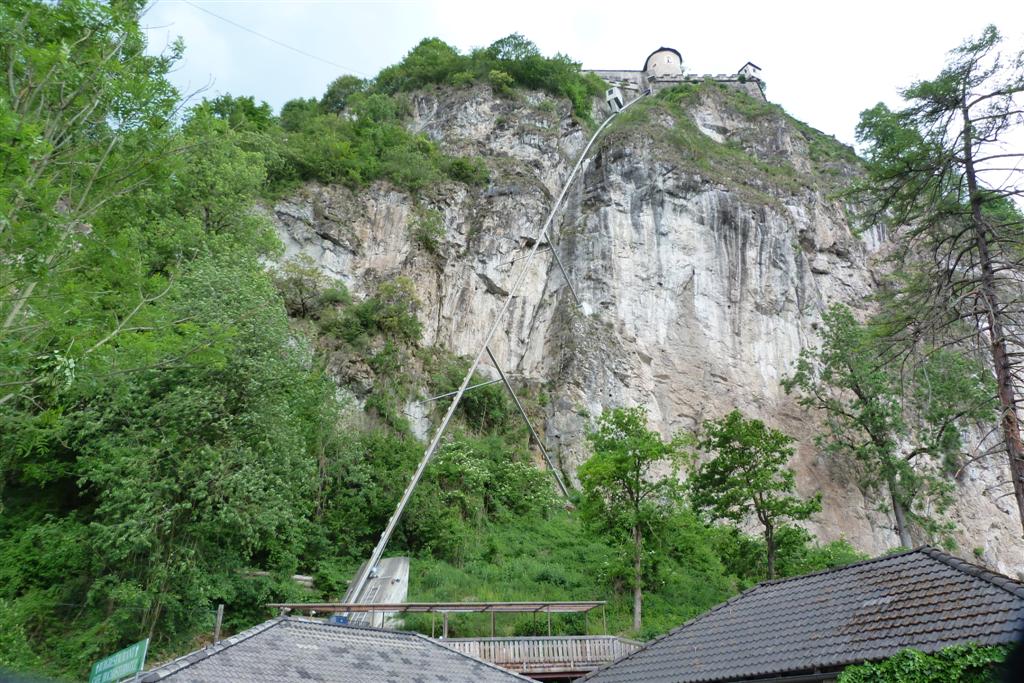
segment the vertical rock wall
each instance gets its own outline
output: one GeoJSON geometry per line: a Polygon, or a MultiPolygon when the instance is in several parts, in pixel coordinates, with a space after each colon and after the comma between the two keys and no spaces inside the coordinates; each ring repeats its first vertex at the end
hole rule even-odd
{"type": "MultiPolygon", "coordinates": [[[[862,309],[873,290],[875,253],[885,245],[882,234],[853,235],[844,206],[830,195],[850,168],[839,165],[828,177],[798,187],[732,183],[713,178],[658,135],[658,127],[672,128],[671,116],[652,115],[647,123],[601,140],[570,196],[549,243],[543,244],[492,348],[511,373],[551,394],[543,429],[548,446],[571,476],[585,455],[582,435],[589,418],[608,406],[641,404],[649,408],[653,424],[666,435],[737,407],[799,438],[800,448],[794,466],[801,492],[822,491],[825,507],[810,528],[825,540],[845,537],[865,552],[880,553],[898,544],[890,519],[859,491],[854,473],[819,454],[811,441],[817,417],[800,409],[779,387],[804,345],[815,342],[821,311],[836,301],[862,309]],[[557,249],[583,304],[576,307],[549,249],[557,249]]],[[[427,344],[439,344],[458,354],[474,354],[506,296],[539,227],[589,134],[568,115],[567,106],[537,93],[507,101],[479,88],[417,95],[413,124],[452,153],[484,156],[492,170],[492,184],[483,191],[451,183],[417,199],[381,183],[357,193],[341,187],[308,186],[272,209],[288,254],[309,253],[328,275],[343,280],[358,297],[380,281],[402,275],[416,282],[427,344]],[[419,249],[409,235],[417,203],[441,211],[447,234],[438,256],[419,249]]],[[[1001,498],[999,457],[968,467],[962,474],[954,516],[960,528],[960,549],[1011,575],[1024,573],[1024,546],[1009,498],[1001,498]]],[[[690,110],[695,125],[716,144],[734,144],[765,163],[785,163],[812,178],[815,167],[805,136],[782,116],[750,118],[717,98],[704,98],[690,110]]]]}

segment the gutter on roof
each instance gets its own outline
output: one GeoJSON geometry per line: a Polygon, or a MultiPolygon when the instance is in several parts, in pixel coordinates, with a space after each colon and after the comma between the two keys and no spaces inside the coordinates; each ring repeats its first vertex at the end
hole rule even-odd
{"type": "Polygon", "coordinates": [[[738,679],[730,683],[816,683],[824,681],[833,680],[839,676],[842,670],[836,670],[831,672],[808,674],[785,675],[768,678],[738,679]]]}

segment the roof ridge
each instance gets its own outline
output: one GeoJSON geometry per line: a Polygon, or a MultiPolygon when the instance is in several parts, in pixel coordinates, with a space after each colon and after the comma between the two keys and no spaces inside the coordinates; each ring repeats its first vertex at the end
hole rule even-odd
{"type": "Polygon", "coordinates": [[[1024,598],[1024,584],[1008,576],[990,570],[930,546],[922,546],[921,551],[930,557],[966,574],[985,581],[1018,597],[1024,598]]]}
{"type": "Polygon", "coordinates": [[[513,676],[520,679],[534,683],[534,679],[531,679],[487,661],[462,652],[448,645],[440,640],[429,637],[417,632],[406,632],[412,635],[421,638],[433,644],[438,645],[451,652],[463,657],[513,676]]]}
{"type": "Polygon", "coordinates": [[[289,617],[277,616],[230,637],[211,644],[199,650],[191,652],[176,658],[147,672],[141,672],[141,681],[157,681],[206,659],[211,656],[260,634],[286,621],[289,617]],[[183,660],[189,660],[178,666],[174,666],[183,660]],[[171,670],[164,670],[173,666],[171,670]]]}
{"type": "Polygon", "coordinates": [[[214,655],[283,623],[294,623],[332,627],[348,630],[373,632],[414,639],[418,638],[442,647],[447,651],[525,681],[533,680],[497,665],[461,652],[437,640],[414,631],[397,630],[380,627],[350,624],[336,624],[313,618],[294,617],[285,615],[272,618],[237,634],[201,649],[178,657],[162,665],[141,674],[143,683],[152,683],[177,673],[214,655]]]}
{"type": "Polygon", "coordinates": [[[334,623],[326,620],[313,617],[287,616],[286,620],[292,622],[333,627],[346,629],[367,631],[405,636],[418,635],[416,632],[404,630],[387,628],[383,626],[376,626],[364,624],[342,623],[334,623]]]}
{"type": "Polygon", "coordinates": [[[640,653],[644,652],[657,643],[667,638],[726,607],[737,601],[741,598],[761,587],[762,582],[748,588],[706,611],[693,617],[682,624],[661,635],[644,642],[642,647],[599,668],[587,674],[578,680],[585,681],[605,670],[640,653]]]}
{"type": "Polygon", "coordinates": [[[875,661],[907,646],[933,652],[938,643],[980,642],[990,644],[1011,642],[1020,636],[1024,584],[929,546],[920,547],[800,576],[758,584],[650,642],[641,649],[589,674],[581,680],[614,681],[636,680],[637,673],[661,672],[649,680],[668,681],[672,676],[663,675],[668,662],[698,662],[694,673],[671,680],[745,680],[807,668],[808,664],[833,666],[862,661],[875,661]],[[806,637],[807,627],[798,625],[801,617],[816,617],[834,611],[837,616],[818,637],[822,642],[813,647],[798,646],[795,653],[770,657],[765,661],[726,661],[748,646],[761,653],[772,647],[773,635],[759,635],[749,642],[750,626],[763,623],[765,609],[780,611],[779,626],[792,645],[796,636],[806,637]],[[898,590],[908,595],[921,587],[927,588],[915,599],[924,609],[906,614],[894,613],[889,599],[877,599],[878,589],[887,596],[898,590]],[[947,599],[952,592],[985,605],[978,614],[959,612],[947,599]],[[741,599],[773,584],[784,584],[777,590],[768,590],[744,603],[741,599]],[[858,642],[850,642],[850,629],[862,629],[858,642]],[[739,629],[747,637],[725,637],[722,633],[739,629]],[[845,577],[837,572],[853,567],[866,567],[845,577]],[[794,580],[826,575],[801,586],[794,580]],[[886,620],[890,622],[884,629],[865,625],[886,620]],[[729,606],[729,614],[716,614],[729,606]],[[626,670],[621,676],[615,672],[619,667],[626,670]],[[716,650],[728,656],[709,655],[716,650]]]}
{"type": "Polygon", "coordinates": [[[756,585],[761,586],[775,585],[804,579],[816,576],[839,572],[845,570],[870,564],[882,562],[894,558],[901,557],[921,552],[931,547],[926,545],[921,545],[911,549],[891,553],[850,563],[803,574],[786,577],[770,580],[761,581],[756,585]]]}

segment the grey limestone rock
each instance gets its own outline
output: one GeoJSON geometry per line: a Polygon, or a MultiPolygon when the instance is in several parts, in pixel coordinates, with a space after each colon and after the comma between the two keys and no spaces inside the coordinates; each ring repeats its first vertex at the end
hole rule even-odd
{"type": "MultiPolygon", "coordinates": [[[[874,289],[884,235],[877,231],[854,235],[842,203],[832,198],[829,184],[857,172],[847,167],[800,189],[763,182],[756,191],[711,177],[671,152],[657,133],[657,126],[672,126],[671,116],[653,116],[646,126],[599,141],[552,231],[552,245],[542,245],[491,348],[513,374],[547,390],[551,397],[541,429],[548,447],[571,478],[585,455],[586,421],[607,406],[647,405],[653,425],[667,435],[738,408],[797,437],[800,449],[793,464],[801,493],[823,492],[825,510],[808,526],[825,541],[844,537],[864,552],[879,554],[898,544],[891,519],[860,492],[854,474],[818,452],[812,441],[819,416],[805,412],[779,386],[805,345],[816,343],[821,311],[838,301],[863,311],[874,289]],[[583,305],[577,308],[547,246],[557,249],[583,305]]],[[[378,281],[402,275],[416,283],[425,341],[464,355],[475,354],[525,260],[521,261],[590,133],[569,116],[568,103],[538,107],[546,96],[530,93],[513,100],[495,98],[485,86],[415,95],[411,127],[427,134],[450,153],[481,155],[493,170],[490,188],[468,188],[453,182],[417,199],[380,182],[360,192],[310,184],[273,208],[273,215],[288,254],[304,252],[358,295],[378,281]],[[417,200],[441,212],[446,232],[438,256],[425,253],[409,236],[417,200]]],[[[1024,541],[1007,499],[1000,500],[1003,462],[996,458],[969,465],[960,477],[955,510],[961,553],[978,547],[993,569],[1013,575],[1024,573],[1024,541]]],[[[814,166],[805,139],[781,118],[752,120],[712,97],[694,106],[694,122],[715,145],[734,139],[755,157],[810,173],[814,166]]]]}

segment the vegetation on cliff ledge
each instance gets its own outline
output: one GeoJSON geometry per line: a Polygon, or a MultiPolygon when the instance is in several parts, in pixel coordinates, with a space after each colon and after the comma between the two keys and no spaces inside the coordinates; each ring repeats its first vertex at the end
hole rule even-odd
{"type": "MultiPolygon", "coordinates": [[[[282,256],[279,242],[264,215],[252,210],[267,195],[303,181],[343,183],[355,189],[383,179],[415,195],[443,182],[481,185],[488,179],[481,160],[448,156],[432,140],[409,130],[407,92],[430,85],[485,81],[502,97],[518,88],[537,88],[569,99],[577,117],[586,120],[599,85],[563,55],[546,59],[518,35],[466,56],[431,38],[373,81],[339,78],[319,100],[293,100],[277,116],[250,97],[221,97],[179,112],[183,104],[165,77],[179,55],[148,56],[138,22],[142,2],[8,0],[0,7],[0,49],[10,66],[0,95],[0,667],[80,677],[95,660],[145,636],[151,638],[152,659],[163,659],[208,642],[214,607],[227,604],[227,631],[237,631],[269,616],[265,603],[276,600],[340,599],[347,580],[370,551],[424,445],[412,434],[408,411],[423,395],[449,392],[465,370],[467,362],[422,344],[415,292],[408,280],[384,281],[361,300],[299,261],[266,268],[282,256]],[[316,589],[300,588],[290,577],[295,573],[313,574],[316,589]]],[[[679,624],[772,572],[782,576],[838,565],[859,556],[843,541],[821,546],[803,530],[791,524],[773,528],[770,541],[745,534],[737,524],[713,524],[677,495],[658,513],[656,534],[647,534],[639,565],[633,552],[589,517],[586,524],[555,498],[547,473],[536,468],[519,416],[498,385],[476,391],[460,408],[451,436],[430,468],[392,542],[391,551],[414,557],[410,598],[417,600],[608,599],[612,631],[647,637],[679,624]],[[635,584],[644,585],[644,622],[630,627],[635,584]]],[[[711,161],[803,181],[732,150],[711,161]]],[[[415,241],[428,252],[438,232],[429,215],[415,241]]],[[[537,633],[529,618],[504,622],[506,633],[537,633]]],[[[544,401],[538,387],[519,387],[531,412],[544,401]]],[[[453,635],[475,628],[473,614],[452,620],[453,635]]],[[[557,632],[576,633],[583,627],[571,618],[556,623],[557,632]]],[[[652,106],[676,106],[685,91],[658,98],[652,106]]],[[[589,487],[591,510],[607,489],[589,487]]],[[[655,526],[654,517],[637,516],[632,527],[655,526]]]]}
{"type": "Polygon", "coordinates": [[[851,148],[789,116],[782,108],[720,83],[705,81],[700,83],[684,83],[664,90],[633,105],[610,126],[601,143],[607,147],[639,135],[666,152],[666,159],[678,160],[680,166],[693,172],[706,182],[720,183],[752,202],[778,206],[780,198],[812,191],[835,192],[841,189],[859,166],[859,161],[851,148]],[[711,106],[746,123],[724,135],[700,127],[695,112],[703,106],[711,106]],[[782,134],[793,140],[794,149],[767,145],[765,141],[782,134]]]}

